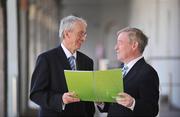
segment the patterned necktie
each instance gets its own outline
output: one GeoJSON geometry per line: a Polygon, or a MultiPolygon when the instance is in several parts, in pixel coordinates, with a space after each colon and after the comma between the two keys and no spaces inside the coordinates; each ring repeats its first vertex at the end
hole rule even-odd
{"type": "Polygon", "coordinates": [[[74,56],[70,56],[68,59],[69,62],[72,70],[75,70],[75,57],[74,56]]]}
{"type": "Polygon", "coordinates": [[[124,65],[123,69],[122,67],[123,79],[127,73],[128,67],[127,65],[124,65]]]}

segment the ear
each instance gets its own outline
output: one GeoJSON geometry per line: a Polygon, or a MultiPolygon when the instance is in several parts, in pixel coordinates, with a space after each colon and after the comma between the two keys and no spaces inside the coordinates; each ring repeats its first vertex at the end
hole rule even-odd
{"type": "Polygon", "coordinates": [[[134,41],[132,47],[133,51],[134,50],[138,48],[138,42],[136,41],[134,41]]]}
{"type": "Polygon", "coordinates": [[[64,39],[69,39],[70,35],[69,31],[64,31],[64,35],[63,33],[64,39]]]}

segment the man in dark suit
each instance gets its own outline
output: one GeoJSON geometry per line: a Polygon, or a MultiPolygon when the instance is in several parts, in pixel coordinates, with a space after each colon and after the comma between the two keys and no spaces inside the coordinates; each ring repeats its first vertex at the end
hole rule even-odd
{"type": "Polygon", "coordinates": [[[149,116],[153,117],[157,115],[158,114],[159,86],[159,78],[157,72],[150,65],[146,63],[143,56],[142,55],[145,48],[148,42],[148,39],[142,31],[136,28],[127,28],[120,30],[118,33],[117,43],[115,47],[115,48],[117,55],[117,59],[125,64],[122,70],[123,72],[124,89],[124,93],[119,93],[116,99],[116,103],[107,104],[102,108],[98,107],[104,111],[108,111],[108,116],[111,117],[116,116],[120,117],[124,117],[129,116],[129,117],[142,116],[146,117],[149,116]]]}
{"type": "Polygon", "coordinates": [[[69,70],[73,69],[82,70],[93,70],[93,60],[81,52],[77,51],[81,46],[81,44],[85,41],[86,37],[86,30],[87,24],[85,20],[81,18],[74,16],[67,16],[61,20],[59,32],[59,36],[62,41],[60,45],[56,48],[50,50],[39,55],[36,64],[32,77],[30,95],[30,99],[34,102],[40,106],[40,111],[39,116],[52,116],[52,117],[56,116],[60,117],[69,116],[93,117],[95,110],[94,103],[90,102],[84,102],[77,98],[73,92],[68,92],[68,91],[64,74],[64,70],[69,70]],[[69,58],[73,58],[70,64],[69,58]],[[70,65],[73,63],[73,66],[70,65]]]}

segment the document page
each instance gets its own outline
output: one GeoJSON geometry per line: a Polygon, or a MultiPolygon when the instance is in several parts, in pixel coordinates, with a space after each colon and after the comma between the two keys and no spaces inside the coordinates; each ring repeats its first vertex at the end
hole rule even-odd
{"type": "Polygon", "coordinates": [[[75,92],[76,95],[83,101],[89,101],[108,102],[115,102],[115,98],[119,92],[123,92],[123,84],[122,73],[121,69],[110,69],[112,70],[94,71],[78,71],[66,70],[64,71],[66,79],[67,87],[68,85],[68,90],[71,92],[75,92]]]}

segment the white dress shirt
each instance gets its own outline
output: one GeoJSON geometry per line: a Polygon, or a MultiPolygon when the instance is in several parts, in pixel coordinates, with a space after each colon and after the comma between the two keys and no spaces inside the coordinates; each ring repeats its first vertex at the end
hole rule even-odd
{"type": "MultiPolygon", "coordinates": [[[[74,58],[76,59],[77,57],[77,52],[76,52],[72,54],[63,44],[62,42],[61,45],[61,46],[67,58],[68,58],[72,56],[76,57],[74,58]]],[[[63,111],[65,109],[65,105],[67,104],[62,103],[62,109],[63,111]]],[[[77,68],[76,65],[76,61],[75,62],[75,68],[77,68]]]]}
{"type": "MultiPolygon", "coordinates": [[[[67,58],[71,57],[72,56],[73,56],[75,57],[75,61],[77,57],[77,52],[76,52],[72,54],[63,44],[62,42],[61,45],[61,46],[67,58]]],[[[77,69],[76,60],[75,62],[75,69],[77,69]]]]}
{"type": "MultiPolygon", "coordinates": [[[[127,75],[130,70],[134,65],[134,64],[142,58],[143,58],[143,56],[139,56],[138,58],[131,60],[128,64],[124,64],[128,66],[128,68],[126,72],[127,75]]],[[[128,108],[131,109],[133,112],[135,105],[135,99],[133,97],[133,103],[131,107],[128,108]]]]}
{"type": "Polygon", "coordinates": [[[128,68],[126,72],[126,74],[127,74],[137,61],[141,59],[142,57],[143,59],[143,56],[139,56],[138,58],[132,60],[127,64],[125,64],[129,67],[128,68]]]}

